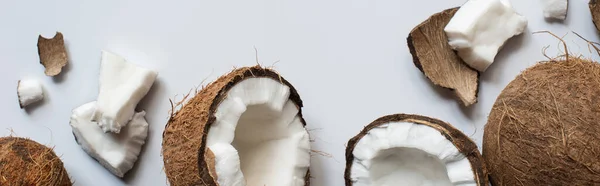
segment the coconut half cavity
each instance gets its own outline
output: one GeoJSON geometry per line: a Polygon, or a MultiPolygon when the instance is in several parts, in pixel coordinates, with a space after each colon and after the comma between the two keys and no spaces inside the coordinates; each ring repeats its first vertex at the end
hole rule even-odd
{"type": "Polygon", "coordinates": [[[346,185],[363,186],[407,185],[416,186],[447,186],[458,185],[462,186],[475,185],[482,186],[488,183],[486,170],[479,152],[475,143],[457,129],[446,123],[435,119],[414,115],[397,114],[383,117],[376,120],[367,126],[356,136],[349,141],[346,153],[346,169],[345,175],[346,185]]]}
{"type": "Polygon", "coordinates": [[[310,142],[301,113],[302,103],[296,91],[288,82],[273,71],[256,66],[238,69],[210,84],[199,92],[171,117],[163,135],[163,156],[168,179],[172,185],[189,185],[194,184],[228,186],[246,186],[263,185],[292,186],[309,185],[308,174],[310,159],[310,142]],[[195,164],[199,166],[189,166],[195,164]]]}

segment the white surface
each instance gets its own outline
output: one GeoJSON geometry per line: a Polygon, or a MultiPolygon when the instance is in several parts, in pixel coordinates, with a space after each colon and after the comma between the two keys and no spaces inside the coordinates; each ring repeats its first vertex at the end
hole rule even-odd
{"type": "MultiPolygon", "coordinates": [[[[345,144],[367,124],[383,115],[402,112],[432,116],[453,124],[480,144],[487,116],[498,94],[519,72],[543,59],[542,48],[549,45],[548,55],[557,55],[557,40],[546,34],[531,35],[531,31],[550,30],[561,36],[573,30],[593,41],[599,41],[588,7],[588,0],[571,0],[567,19],[562,23],[549,23],[544,20],[539,1],[512,1],[514,8],[530,21],[525,34],[509,41],[498,55],[494,64],[482,75],[478,103],[469,108],[462,108],[449,91],[434,87],[414,65],[406,43],[406,38],[411,29],[434,13],[463,4],[462,0],[431,0],[411,1],[385,0],[324,0],[192,1],[179,2],[151,0],[121,1],[114,0],[98,1],[5,1],[0,1],[0,42],[0,61],[2,68],[0,83],[0,109],[5,119],[0,125],[4,135],[10,134],[11,128],[17,136],[29,137],[41,143],[51,145],[62,159],[71,178],[79,185],[99,186],[112,185],[163,185],[167,183],[160,154],[163,128],[168,119],[169,99],[178,94],[177,99],[207,79],[212,80],[236,66],[256,65],[254,47],[258,48],[260,62],[268,66],[274,64],[277,70],[297,88],[305,104],[303,114],[313,139],[312,148],[332,155],[330,157],[314,154],[311,164],[312,186],[341,186],[343,182],[345,144]],[[146,118],[150,125],[148,140],[136,165],[123,180],[112,175],[85,153],[75,142],[68,122],[73,108],[94,100],[97,96],[101,49],[106,49],[159,72],[157,81],[139,107],[147,111],[146,118]],[[38,34],[52,35],[59,30],[65,35],[70,64],[63,76],[56,79],[45,76],[43,66],[39,64],[36,44],[38,34]],[[21,110],[17,102],[16,87],[17,81],[28,76],[39,78],[45,86],[46,96],[40,107],[21,110]]],[[[577,36],[570,34],[565,38],[573,52],[598,59],[577,36]]]]}
{"type": "Polygon", "coordinates": [[[252,78],[241,81],[229,90],[226,97],[220,104],[215,114],[216,120],[211,126],[206,143],[207,147],[212,150],[215,156],[215,170],[217,174],[219,185],[228,186],[274,185],[287,186],[303,186],[305,182],[305,176],[310,164],[310,143],[308,134],[300,119],[297,105],[290,100],[290,88],[276,80],[269,78],[252,78]],[[239,158],[231,157],[239,154],[239,158]]]}
{"type": "Polygon", "coordinates": [[[507,41],[517,35],[522,34],[527,25],[527,19],[515,12],[511,5],[509,0],[468,0],[456,13],[444,29],[445,32],[448,37],[448,43],[469,66],[481,72],[485,72],[488,67],[493,63],[498,52],[507,41]]]}
{"type": "Polygon", "coordinates": [[[353,151],[354,159],[352,167],[351,177],[354,182],[355,186],[385,186],[392,185],[427,186],[476,185],[476,180],[469,161],[464,155],[460,153],[458,148],[442,134],[437,130],[426,125],[416,124],[408,122],[391,122],[372,129],[363,137],[359,141],[356,145],[353,151]]]}
{"type": "Polygon", "coordinates": [[[117,176],[122,177],[132,168],[137,160],[142,148],[147,138],[149,125],[145,119],[145,111],[135,113],[130,121],[125,125],[121,133],[106,133],[99,127],[97,123],[91,121],[92,113],[96,110],[97,102],[94,101],[75,108],[71,117],[70,124],[76,137],[82,149],[88,153],[92,157],[99,161],[105,168],[117,176]]]}

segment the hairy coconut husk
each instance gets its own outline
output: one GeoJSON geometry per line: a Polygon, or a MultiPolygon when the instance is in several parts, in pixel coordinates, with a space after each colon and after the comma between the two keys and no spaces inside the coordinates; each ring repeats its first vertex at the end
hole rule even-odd
{"type": "Polygon", "coordinates": [[[357,143],[372,129],[387,123],[396,122],[406,122],[424,125],[436,129],[457,147],[457,148],[469,161],[478,186],[486,186],[488,183],[488,175],[487,170],[477,146],[473,141],[459,130],[447,123],[436,119],[418,115],[398,114],[381,117],[363,128],[363,130],[357,135],[348,141],[346,151],[346,166],[344,175],[346,186],[352,186],[351,173],[352,163],[354,159],[353,151],[357,143]]]}
{"type": "Polygon", "coordinates": [[[67,65],[68,60],[65,46],[63,36],[61,32],[57,32],[53,38],[45,38],[40,35],[38,38],[38,53],[40,58],[40,62],[45,68],[45,74],[48,76],[53,76],[57,75],[61,72],[63,67],[67,65]]]}
{"type": "MultiPolygon", "coordinates": [[[[295,88],[286,80],[277,73],[269,69],[263,68],[259,66],[238,68],[214,81],[201,90],[192,98],[188,102],[183,105],[181,109],[172,115],[165,128],[163,135],[162,151],[167,177],[171,185],[204,185],[213,186],[217,185],[213,153],[206,146],[206,140],[209,129],[216,119],[214,115],[221,101],[225,99],[228,91],[236,84],[246,79],[263,77],[267,78],[271,78],[280,82],[290,88],[290,95],[289,99],[295,103],[299,109],[299,116],[301,117],[302,102],[295,88]]],[[[309,172],[307,171],[305,179],[307,186],[309,185],[309,172]]],[[[300,121],[305,125],[304,119],[300,121]]]]}
{"type": "Polygon", "coordinates": [[[489,168],[492,185],[600,185],[600,64],[580,58],[569,57],[565,60],[542,62],[524,71],[511,82],[507,86],[498,97],[492,109],[485,127],[483,145],[483,156],[489,168]]]}
{"type": "Polygon", "coordinates": [[[17,186],[31,186],[35,185],[44,186],[68,186],[72,185],[62,162],[55,154],[52,149],[28,139],[16,137],[0,137],[0,185],[17,186]]]}
{"type": "Polygon", "coordinates": [[[589,4],[590,12],[591,10],[592,20],[595,25],[598,31],[599,30],[600,32],[600,6],[598,6],[597,1],[598,0],[590,0],[589,4]]]}
{"type": "Polygon", "coordinates": [[[471,68],[459,57],[448,43],[448,39],[443,29],[449,22],[459,8],[456,8],[448,9],[433,15],[413,29],[407,38],[408,47],[413,57],[413,62],[418,69],[436,85],[453,90],[457,96],[465,106],[469,106],[477,102],[479,74],[477,71],[471,68]]]}

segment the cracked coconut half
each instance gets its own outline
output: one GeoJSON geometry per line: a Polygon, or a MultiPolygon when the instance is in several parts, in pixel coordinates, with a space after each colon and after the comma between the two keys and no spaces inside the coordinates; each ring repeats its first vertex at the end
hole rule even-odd
{"type": "Polygon", "coordinates": [[[448,43],[448,38],[444,32],[444,28],[449,22],[453,15],[457,12],[458,8],[452,8],[433,15],[428,19],[413,29],[408,36],[407,41],[415,66],[420,70],[436,85],[453,90],[456,95],[465,106],[469,106],[477,102],[478,85],[479,81],[479,75],[477,71],[471,68],[459,57],[448,43]]]}
{"type": "Polygon", "coordinates": [[[264,185],[273,186],[296,186],[309,185],[310,142],[301,110],[302,102],[297,92],[291,84],[274,71],[257,66],[237,69],[221,77],[201,90],[170,117],[163,134],[162,151],[167,177],[171,185],[250,186],[264,185]]]}
{"type": "Polygon", "coordinates": [[[460,131],[449,124],[439,120],[422,116],[399,114],[382,117],[369,124],[356,136],[349,140],[346,152],[345,182],[347,186],[378,186],[397,185],[474,186],[484,186],[488,184],[487,172],[476,144],[460,131]]]}

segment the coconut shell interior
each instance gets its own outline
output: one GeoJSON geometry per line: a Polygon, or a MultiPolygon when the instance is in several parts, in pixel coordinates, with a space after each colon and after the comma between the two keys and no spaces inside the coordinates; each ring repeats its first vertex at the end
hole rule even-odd
{"type": "Polygon", "coordinates": [[[63,67],[67,65],[68,59],[64,42],[63,36],[61,32],[57,32],[53,38],[45,38],[40,35],[38,38],[38,51],[40,59],[40,63],[45,67],[45,74],[49,76],[53,76],[57,75],[61,72],[63,67]]]}
{"type": "Polygon", "coordinates": [[[0,140],[0,185],[41,185],[64,186],[68,186],[72,185],[70,180],[61,160],[56,155],[52,149],[28,139],[16,137],[2,137],[0,140]]]}
{"type": "Polygon", "coordinates": [[[351,173],[352,163],[354,159],[353,151],[357,143],[372,129],[385,124],[393,122],[407,122],[424,125],[428,126],[437,130],[456,146],[457,148],[469,161],[478,186],[484,186],[488,184],[488,176],[486,168],[481,155],[476,144],[459,130],[447,123],[439,120],[423,116],[403,114],[396,114],[382,117],[365,126],[363,130],[357,135],[349,140],[346,150],[346,166],[344,176],[346,186],[352,186],[351,173]]]}
{"type": "Polygon", "coordinates": [[[465,106],[469,106],[477,102],[477,98],[479,78],[479,73],[475,70],[469,67],[455,52],[448,43],[448,39],[444,31],[444,27],[448,24],[450,20],[458,10],[460,8],[456,8],[448,9],[433,15],[425,21],[417,26],[412,30],[407,38],[408,47],[413,57],[413,61],[416,67],[429,79],[436,85],[453,90],[458,98],[465,106]]]}
{"type": "Polygon", "coordinates": [[[508,84],[497,99],[492,109],[485,127],[483,145],[483,155],[490,171],[492,185],[600,185],[600,63],[572,57],[567,61],[542,62],[524,71],[508,84]]]}
{"type": "MultiPolygon", "coordinates": [[[[214,115],[221,101],[225,99],[228,91],[236,84],[246,79],[263,77],[266,78],[271,78],[284,84],[290,88],[290,95],[289,99],[295,103],[299,109],[299,115],[304,126],[306,122],[302,118],[302,102],[295,88],[286,80],[277,73],[269,69],[263,68],[259,66],[250,67],[238,68],[214,81],[201,90],[170,118],[163,133],[162,153],[167,177],[171,185],[217,185],[214,163],[214,155],[206,146],[206,140],[209,129],[216,119],[214,115]]],[[[307,186],[309,185],[309,172],[307,171],[305,179],[307,186]]]]}
{"type": "Polygon", "coordinates": [[[589,3],[589,7],[591,12],[592,18],[592,20],[596,27],[599,32],[600,30],[600,7],[597,0],[590,0],[589,3]]]}

